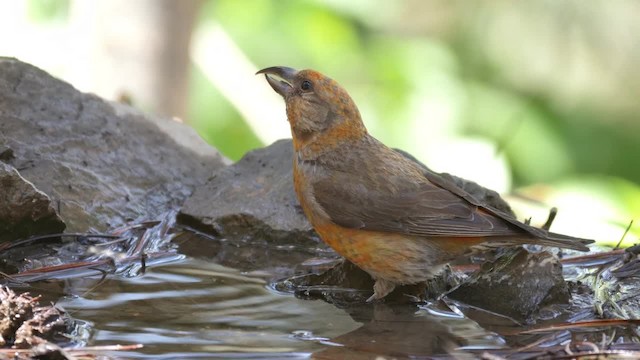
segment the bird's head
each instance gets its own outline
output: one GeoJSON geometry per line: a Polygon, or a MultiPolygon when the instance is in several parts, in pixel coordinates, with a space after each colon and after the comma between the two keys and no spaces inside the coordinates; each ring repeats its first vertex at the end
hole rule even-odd
{"type": "Polygon", "coordinates": [[[257,74],[264,74],[268,82],[274,90],[285,99],[287,115],[289,121],[296,150],[322,139],[323,146],[329,146],[353,139],[358,139],[366,134],[366,130],[363,124],[357,107],[347,92],[335,81],[313,70],[297,70],[286,67],[271,67],[260,70],[257,74]]]}

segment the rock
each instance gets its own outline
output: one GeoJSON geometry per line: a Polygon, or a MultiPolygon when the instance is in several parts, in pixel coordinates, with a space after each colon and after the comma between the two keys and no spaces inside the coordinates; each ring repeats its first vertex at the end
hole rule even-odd
{"type": "Polygon", "coordinates": [[[304,215],[294,192],[292,176],[292,161],[293,153],[291,140],[280,140],[267,147],[249,152],[238,162],[217,172],[205,185],[197,188],[181,209],[178,219],[182,222],[207,232],[211,232],[226,237],[238,237],[249,236],[283,241],[297,238],[306,239],[318,239],[304,215]]]}
{"type": "MultiPolygon", "coordinates": [[[[307,264],[310,258],[316,258],[320,253],[319,249],[323,248],[326,253],[330,251],[324,244],[315,240],[310,240],[306,242],[295,239],[289,243],[279,242],[275,244],[269,239],[247,236],[241,239],[227,239],[208,236],[200,232],[196,233],[185,230],[172,239],[171,243],[177,246],[178,253],[197,259],[201,259],[244,272],[252,272],[256,271],[268,273],[268,280],[278,280],[311,270],[307,264]]],[[[327,259],[323,259],[319,262],[333,262],[327,259]]]]}
{"type": "MultiPolygon", "coordinates": [[[[562,267],[558,259],[547,252],[531,253],[521,248],[508,249],[497,259],[483,264],[482,268],[467,279],[459,272],[453,271],[448,266],[439,274],[425,283],[399,286],[382,300],[386,304],[404,304],[436,299],[446,292],[448,297],[470,305],[476,308],[507,316],[520,322],[526,322],[542,307],[553,304],[567,304],[570,298],[569,288],[562,275],[562,267]]],[[[273,287],[278,291],[291,292],[302,298],[321,299],[342,308],[363,303],[373,292],[373,281],[367,273],[348,261],[344,260],[327,270],[294,276],[274,283],[273,287]]]]}
{"type": "Polygon", "coordinates": [[[56,213],[49,197],[34,187],[33,184],[24,179],[12,166],[0,162],[0,243],[8,240],[42,234],[59,233],[65,229],[65,225],[62,220],[56,213]]]}
{"type": "Polygon", "coordinates": [[[480,270],[473,274],[471,278],[456,289],[448,294],[448,297],[485,310],[508,316],[520,322],[526,321],[543,306],[550,304],[561,304],[568,303],[570,296],[569,289],[563,277],[561,264],[557,257],[547,252],[531,253],[522,248],[517,248],[504,254],[494,261],[483,264],[480,270]]]}
{"type": "MultiPolygon", "coordinates": [[[[276,290],[284,292],[293,292],[297,297],[304,298],[321,299],[342,308],[355,304],[364,303],[373,293],[374,281],[368,273],[347,260],[344,259],[327,270],[317,271],[311,269],[310,273],[291,277],[274,283],[273,286],[276,290]]],[[[397,286],[391,293],[384,298],[384,303],[393,304],[414,303],[429,299],[436,299],[442,294],[459,284],[462,280],[462,274],[454,272],[447,266],[443,271],[433,278],[423,283],[397,286]]]]}
{"type": "Polygon", "coordinates": [[[94,95],[82,93],[67,84],[32,66],[10,58],[0,58],[0,160],[14,166],[22,176],[48,195],[59,210],[59,214],[66,224],[68,231],[81,232],[92,228],[99,231],[121,225],[130,220],[154,219],[172,209],[177,209],[196,187],[205,183],[214,171],[226,165],[225,159],[207,144],[189,127],[164,118],[146,116],[126,106],[105,101],[94,95]]]}

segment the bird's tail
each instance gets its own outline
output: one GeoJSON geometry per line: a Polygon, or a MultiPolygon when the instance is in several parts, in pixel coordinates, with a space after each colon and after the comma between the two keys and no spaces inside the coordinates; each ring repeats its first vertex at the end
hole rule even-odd
{"type": "Polygon", "coordinates": [[[586,252],[589,251],[588,244],[594,243],[594,240],[574,237],[550,232],[538,228],[542,233],[535,234],[538,236],[529,235],[515,237],[511,236],[499,237],[491,239],[491,241],[483,244],[489,247],[496,247],[529,244],[563,248],[586,252]]]}
{"type": "Polygon", "coordinates": [[[547,232],[547,237],[543,238],[538,238],[538,243],[542,245],[559,247],[564,248],[572,249],[580,251],[589,251],[587,245],[595,242],[594,240],[590,239],[579,238],[561,234],[551,232],[547,232]]]}

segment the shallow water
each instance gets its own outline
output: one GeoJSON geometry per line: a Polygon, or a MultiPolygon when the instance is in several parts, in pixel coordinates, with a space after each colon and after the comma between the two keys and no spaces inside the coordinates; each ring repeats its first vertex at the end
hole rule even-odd
{"type": "Polygon", "coordinates": [[[86,295],[65,298],[57,303],[75,318],[89,322],[92,329],[90,345],[126,344],[141,343],[145,347],[134,353],[118,353],[118,355],[133,358],[175,359],[180,358],[300,358],[329,345],[321,343],[324,338],[334,337],[357,328],[358,324],[338,309],[324,302],[299,300],[288,294],[279,294],[269,289],[263,277],[249,275],[208,261],[186,258],[181,261],[150,268],[145,275],[134,278],[111,278],[92,290],[98,280],[71,280],[68,284],[74,293],[86,295]],[[319,337],[308,336],[300,338],[300,330],[319,337]]]}
{"type": "MultiPolygon", "coordinates": [[[[80,346],[143,344],[142,349],[107,353],[115,358],[142,359],[280,359],[303,358],[326,359],[375,359],[381,355],[386,359],[418,359],[438,357],[475,358],[486,350],[498,352],[508,347],[504,338],[496,333],[507,334],[510,347],[524,346],[538,340],[539,335],[511,335],[524,327],[510,319],[448,300],[419,305],[409,303],[397,304],[388,303],[338,302],[339,307],[323,301],[298,298],[293,294],[277,292],[271,281],[310,271],[313,267],[330,267],[335,256],[315,242],[272,245],[254,238],[232,241],[185,233],[177,237],[169,235],[159,225],[146,231],[146,248],[156,252],[145,252],[146,271],[140,256],[121,250],[134,247],[142,237],[124,237],[118,242],[107,242],[113,247],[96,254],[86,250],[70,253],[73,260],[91,260],[90,266],[24,274],[12,279],[29,282],[31,294],[43,294],[42,303],[54,301],[78,323],[71,343],[80,346]],[[84,258],[77,258],[76,253],[89,254],[84,258]]],[[[542,311],[539,320],[559,321],[574,313],[552,306],[542,311]]],[[[370,293],[350,293],[355,290],[328,287],[320,291],[368,297],[370,293]]],[[[564,337],[552,336],[548,346],[563,344],[571,339],[567,332],[564,337]]],[[[592,299],[586,292],[584,309],[592,299]]],[[[593,312],[586,311],[586,320],[593,312]]]]}
{"type": "MultiPolygon", "coordinates": [[[[287,293],[279,293],[271,289],[267,280],[270,274],[262,272],[246,273],[205,260],[184,257],[176,261],[148,268],[144,275],[130,278],[113,276],[101,281],[100,276],[61,280],[62,291],[77,295],[64,297],[56,303],[81,323],[76,341],[82,345],[144,344],[143,348],[135,351],[110,353],[114,356],[136,359],[191,359],[230,358],[265,359],[309,358],[372,358],[383,353],[396,358],[405,358],[411,354],[421,356],[461,352],[460,347],[502,347],[501,339],[467,319],[451,313],[436,313],[429,309],[412,306],[390,307],[383,304],[361,305],[348,309],[341,309],[322,301],[304,300],[287,293]]],[[[35,283],[33,291],[44,290],[43,283],[35,283]]]]}

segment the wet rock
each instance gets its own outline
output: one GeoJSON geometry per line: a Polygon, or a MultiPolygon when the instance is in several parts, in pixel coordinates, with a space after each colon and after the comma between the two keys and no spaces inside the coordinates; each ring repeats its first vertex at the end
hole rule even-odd
{"type": "MultiPolygon", "coordinates": [[[[229,239],[207,236],[202,233],[187,232],[181,233],[171,240],[176,245],[179,253],[194,258],[201,259],[245,272],[261,271],[270,274],[269,280],[286,278],[306,271],[304,264],[311,258],[317,257],[322,252],[332,255],[334,254],[327,246],[316,240],[311,240],[306,244],[297,239],[288,244],[280,241],[276,246],[264,238],[245,237],[241,239],[229,239]]],[[[324,264],[327,260],[321,260],[324,264]]]]}
{"type": "MultiPolygon", "coordinates": [[[[434,278],[424,283],[399,286],[382,301],[387,304],[413,303],[436,299],[446,292],[448,297],[478,308],[507,316],[520,322],[525,322],[543,306],[554,304],[567,304],[570,298],[569,288],[562,275],[562,268],[558,259],[547,252],[531,253],[521,248],[504,250],[502,255],[495,260],[484,263],[481,269],[467,278],[464,274],[447,267],[434,278]]],[[[372,293],[374,281],[368,274],[350,262],[344,260],[329,269],[296,276],[277,282],[273,285],[276,290],[293,293],[300,298],[321,299],[342,308],[363,303],[372,293]]]]}
{"type": "MultiPolygon", "coordinates": [[[[355,304],[363,304],[373,293],[374,281],[369,274],[362,270],[352,263],[344,259],[327,270],[287,278],[274,284],[274,289],[285,292],[293,292],[297,297],[302,298],[322,299],[339,307],[345,307],[355,304]]],[[[389,304],[415,303],[428,299],[435,299],[458,284],[462,281],[462,274],[452,271],[450,267],[446,267],[442,272],[427,282],[409,285],[398,286],[390,294],[385,297],[383,302],[389,304]]]]}
{"type": "Polygon", "coordinates": [[[32,66],[10,58],[0,58],[0,160],[14,166],[22,176],[48,195],[60,210],[59,214],[66,224],[68,231],[86,231],[91,228],[101,231],[120,225],[129,220],[153,219],[169,210],[179,207],[196,186],[204,184],[214,171],[225,165],[225,159],[203,142],[193,129],[168,119],[146,116],[125,105],[107,102],[93,95],[82,93],[67,84],[32,66]]]}
{"type": "Polygon", "coordinates": [[[562,275],[562,266],[557,257],[547,252],[531,253],[524,249],[518,248],[505,253],[494,261],[484,263],[479,271],[473,274],[470,279],[449,294],[448,297],[485,310],[508,316],[522,323],[543,306],[550,304],[561,304],[568,303],[570,296],[569,289],[562,275]]]}
{"type": "Polygon", "coordinates": [[[0,208],[0,243],[11,239],[20,238],[36,235],[62,232],[66,226],[56,213],[49,197],[37,189],[20,175],[12,166],[0,162],[0,208]]]}
{"type": "Polygon", "coordinates": [[[7,162],[15,158],[14,154],[12,149],[5,146],[0,146],[0,161],[5,162],[7,162]]]}
{"type": "Polygon", "coordinates": [[[286,292],[293,292],[298,298],[313,299],[320,299],[336,305],[340,307],[344,307],[350,304],[364,303],[367,298],[373,293],[373,288],[374,282],[370,275],[352,263],[346,260],[342,260],[334,266],[327,270],[317,273],[313,273],[296,276],[278,282],[273,285],[276,290],[286,292]]]}
{"type": "Polygon", "coordinates": [[[317,236],[306,219],[298,202],[293,188],[292,171],[292,140],[280,140],[267,147],[249,152],[238,162],[217,172],[205,185],[197,188],[181,209],[178,220],[207,232],[211,232],[226,237],[241,237],[249,235],[253,237],[285,241],[295,238],[306,239],[317,239],[317,236]]]}

